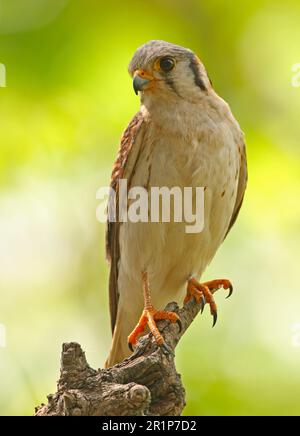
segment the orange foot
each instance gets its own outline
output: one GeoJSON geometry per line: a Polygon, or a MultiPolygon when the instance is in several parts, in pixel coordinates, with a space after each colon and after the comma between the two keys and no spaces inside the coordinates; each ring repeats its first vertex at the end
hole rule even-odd
{"type": "Polygon", "coordinates": [[[210,310],[213,317],[213,327],[217,321],[217,307],[213,295],[214,292],[221,288],[225,289],[229,289],[229,293],[227,298],[231,296],[233,289],[232,285],[230,281],[225,279],[214,280],[200,284],[196,279],[192,278],[188,280],[187,289],[187,294],[184,300],[184,304],[188,303],[194,296],[197,303],[202,305],[202,312],[206,303],[210,304],[210,310]]]}
{"type": "Polygon", "coordinates": [[[136,344],[138,335],[144,331],[147,324],[158,345],[164,347],[168,351],[170,351],[157,327],[155,321],[167,319],[174,323],[178,323],[180,330],[182,328],[180,319],[178,315],[174,312],[160,311],[156,311],[152,306],[144,309],[142,314],[136,326],[132,332],[128,337],[128,345],[131,351],[133,351],[133,346],[136,344]]]}

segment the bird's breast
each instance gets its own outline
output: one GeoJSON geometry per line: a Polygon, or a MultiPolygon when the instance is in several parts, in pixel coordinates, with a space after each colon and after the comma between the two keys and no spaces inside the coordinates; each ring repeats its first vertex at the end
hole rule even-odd
{"type": "MultiPolygon", "coordinates": [[[[214,255],[222,241],[228,228],[235,202],[237,189],[238,153],[235,140],[229,128],[225,125],[215,129],[197,129],[185,135],[171,134],[154,125],[149,125],[145,132],[142,148],[131,178],[129,188],[142,187],[149,193],[149,203],[148,222],[129,222],[121,224],[120,241],[122,266],[133,279],[139,276],[139,272],[147,269],[152,285],[158,297],[163,293],[167,301],[173,296],[176,289],[182,293],[182,287],[190,275],[201,274],[214,255]],[[187,233],[185,219],[180,222],[151,222],[151,189],[164,187],[183,189],[187,187],[194,188],[203,188],[204,196],[204,211],[203,209],[204,227],[200,233],[187,233]]],[[[170,217],[174,218],[172,211],[170,217]]]]}

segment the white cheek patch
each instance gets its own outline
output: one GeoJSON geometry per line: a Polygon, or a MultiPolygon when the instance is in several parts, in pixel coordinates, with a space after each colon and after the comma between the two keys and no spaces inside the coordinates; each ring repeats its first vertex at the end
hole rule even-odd
{"type": "Polygon", "coordinates": [[[190,60],[186,61],[179,61],[172,72],[171,78],[173,82],[174,86],[179,94],[184,97],[189,96],[193,97],[204,91],[195,83],[195,75],[193,71],[190,66],[190,60]]]}

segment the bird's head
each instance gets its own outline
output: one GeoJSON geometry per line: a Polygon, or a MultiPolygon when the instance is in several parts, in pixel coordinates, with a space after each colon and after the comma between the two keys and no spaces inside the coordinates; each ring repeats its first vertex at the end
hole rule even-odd
{"type": "Polygon", "coordinates": [[[154,40],[148,42],[137,49],[129,65],[129,72],[133,79],[133,88],[137,95],[140,91],[142,101],[153,98],[162,100],[167,99],[182,99],[194,101],[199,99],[209,91],[211,84],[203,65],[197,56],[189,49],[160,40],[154,40]]]}

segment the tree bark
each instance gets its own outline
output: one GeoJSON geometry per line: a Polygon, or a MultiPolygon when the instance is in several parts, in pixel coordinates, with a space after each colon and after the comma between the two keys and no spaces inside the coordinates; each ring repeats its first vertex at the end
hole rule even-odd
{"type": "Polygon", "coordinates": [[[60,376],[55,394],[48,395],[48,404],[36,407],[35,416],[139,416],[143,415],[152,416],[179,416],[185,405],[185,390],[182,384],[180,375],[176,371],[174,359],[174,350],[180,339],[196,316],[201,307],[193,300],[180,309],[175,302],[167,305],[166,310],[175,312],[179,315],[182,325],[181,332],[178,324],[173,324],[165,320],[158,322],[158,326],[170,350],[169,351],[157,346],[151,334],[141,337],[133,354],[121,363],[107,369],[93,369],[88,365],[85,355],[80,345],[76,343],[64,343],[62,348],[60,376]]]}

